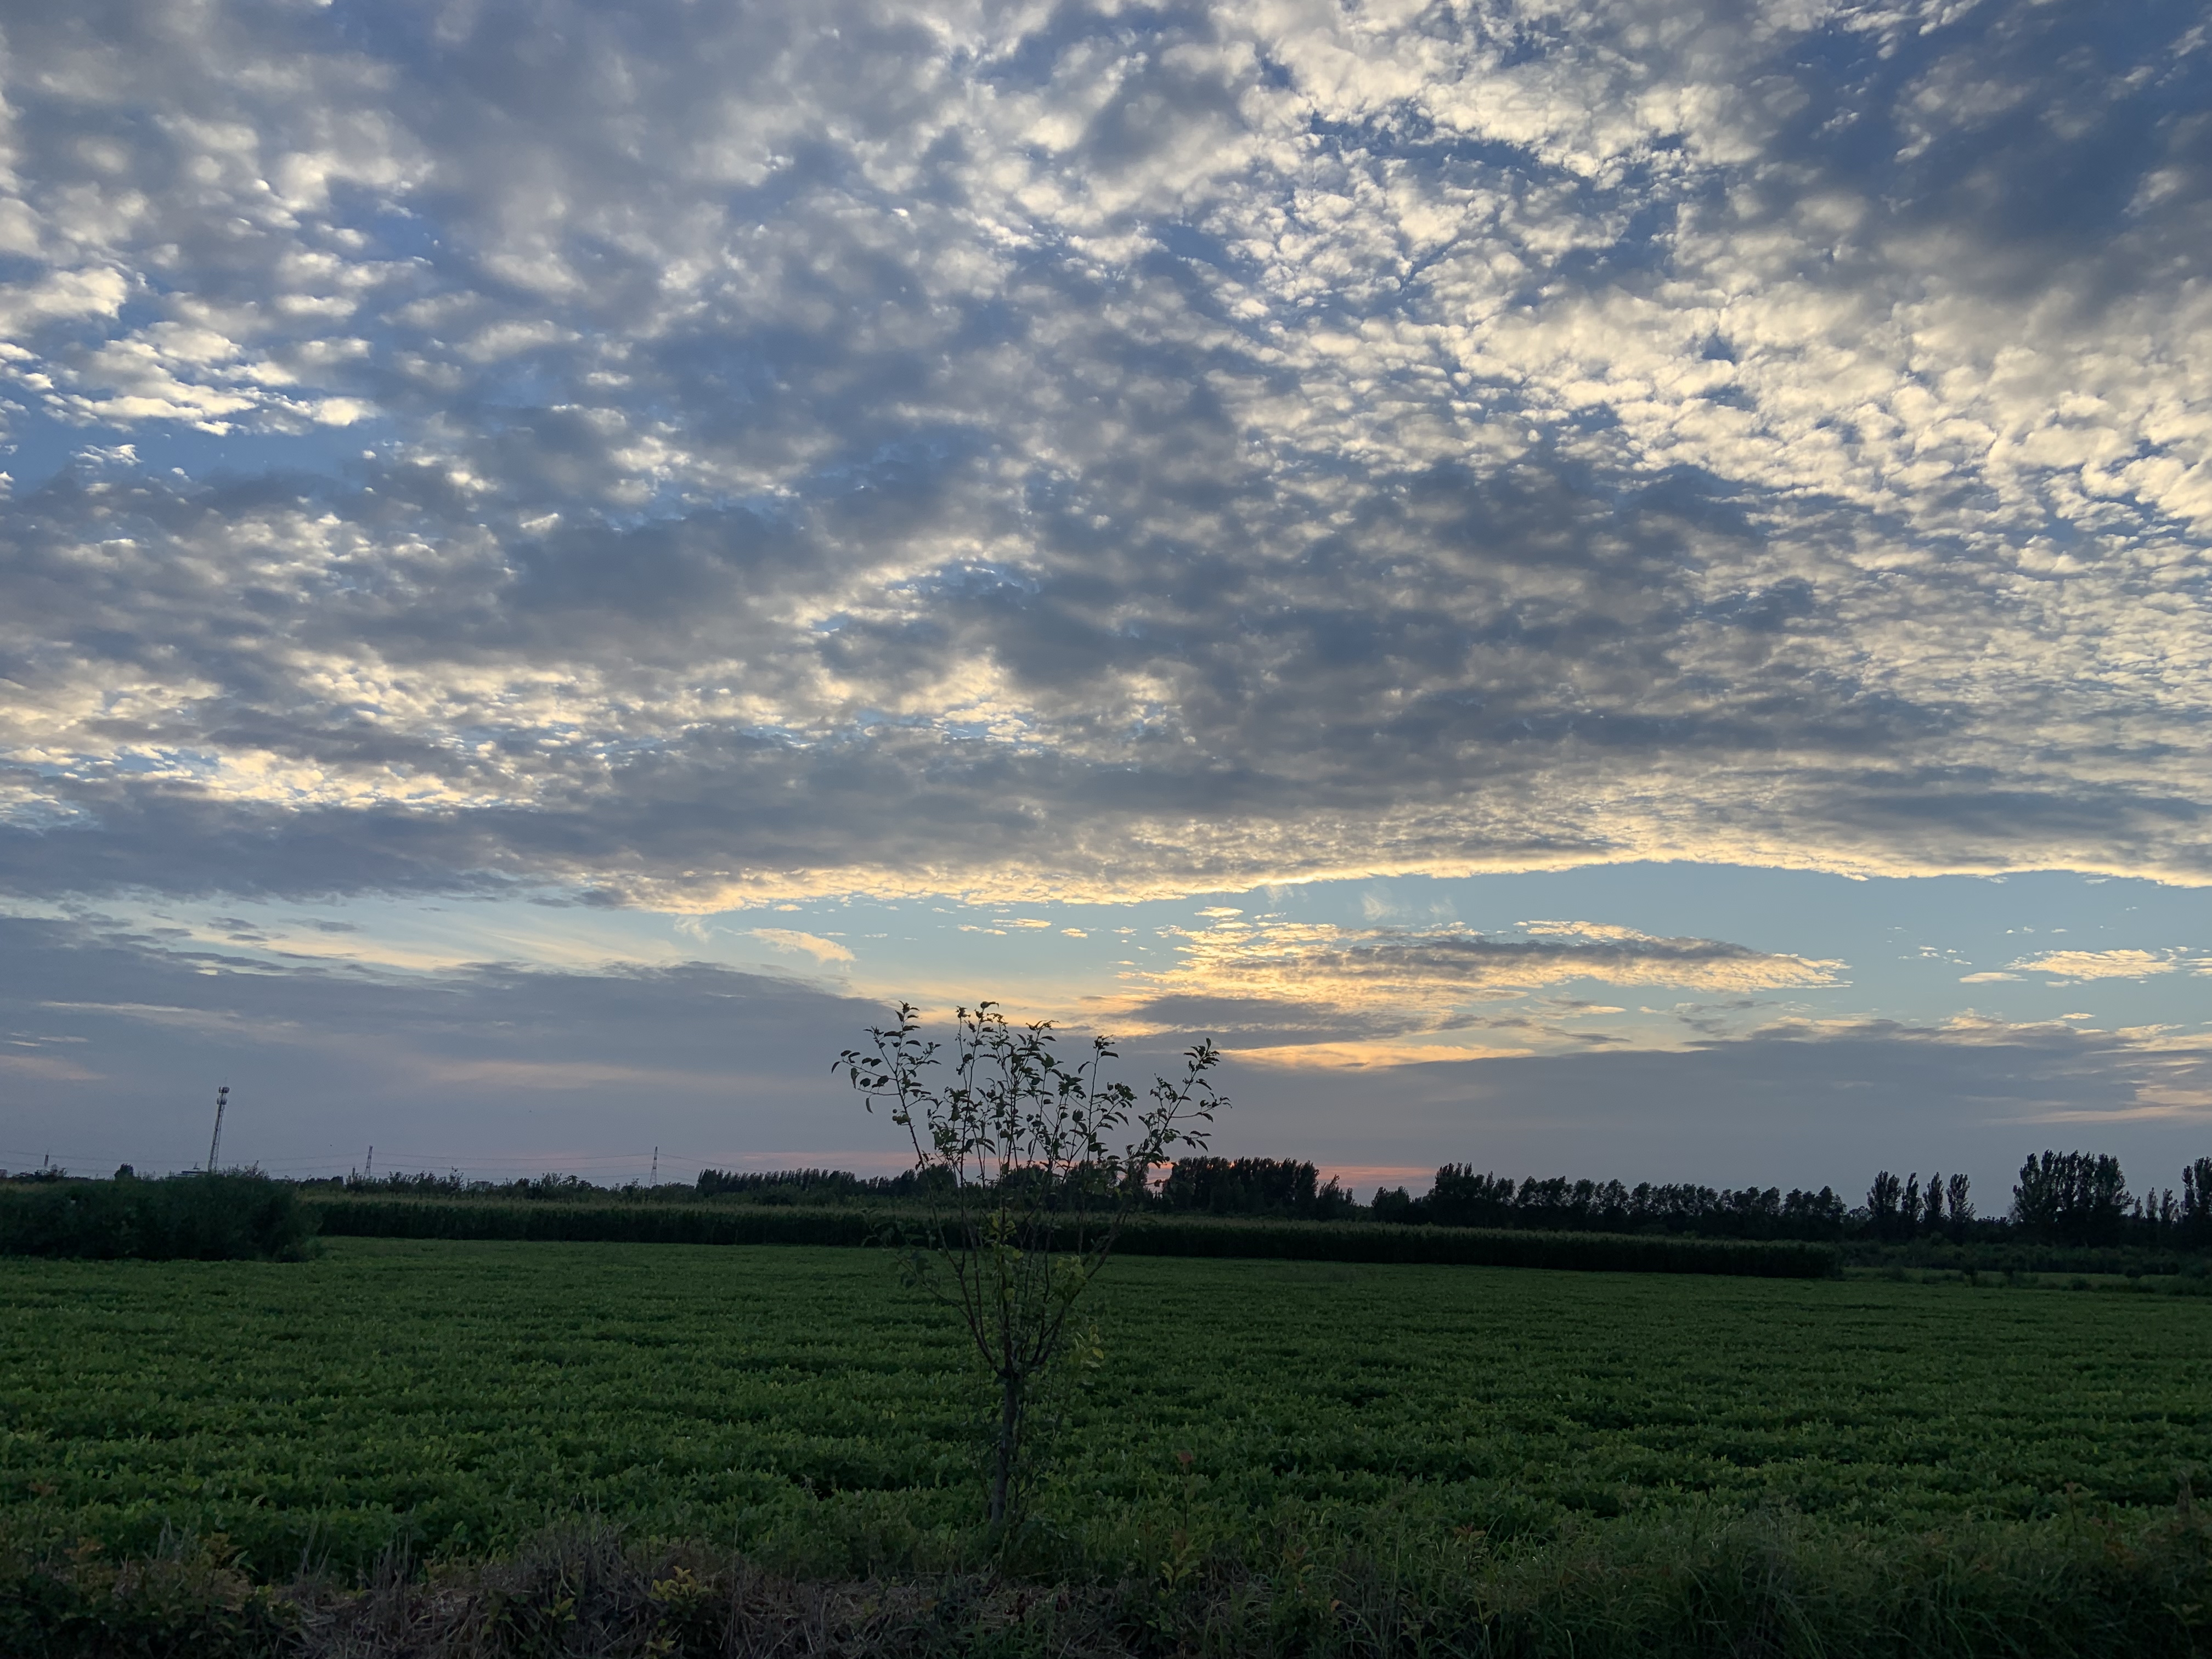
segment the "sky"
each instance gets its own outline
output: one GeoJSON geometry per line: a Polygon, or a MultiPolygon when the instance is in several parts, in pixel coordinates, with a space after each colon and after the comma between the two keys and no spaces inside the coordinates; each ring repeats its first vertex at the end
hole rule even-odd
{"type": "Polygon", "coordinates": [[[2115,1152],[2141,1192],[2212,1146],[2212,30],[2177,0],[1496,3],[1224,0],[1207,5],[720,0],[0,0],[0,1166],[185,1168],[204,1159],[215,1087],[232,1086],[222,1157],[303,1176],[365,1168],[686,1178],[699,1167],[895,1169],[899,1145],[830,1066],[902,997],[939,1016],[963,1000],[1117,1035],[1138,1083],[1201,1036],[1224,1050],[1219,1152],[1310,1158],[1366,1189],[1460,1162],[1507,1173],[1863,1189],[1877,1169],[1967,1170],[1986,1210],[2043,1147],[2115,1152]]]}

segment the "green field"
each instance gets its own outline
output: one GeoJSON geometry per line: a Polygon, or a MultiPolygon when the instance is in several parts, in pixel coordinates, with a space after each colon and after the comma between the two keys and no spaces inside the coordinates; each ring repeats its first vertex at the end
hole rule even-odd
{"type": "MultiPolygon", "coordinates": [[[[1063,1449],[1038,1498],[1065,1550],[1101,1571],[1152,1569],[1167,1552],[1347,1536],[1478,1539],[1492,1550],[1631,1515],[1783,1508],[1850,1526],[1926,1528],[2173,1504],[2179,1478],[2212,1465],[2212,1300],[1946,1285],[1565,1273],[1480,1268],[1146,1259],[1115,1263],[1097,1303],[1106,1362],[1066,1403],[1063,1449]]],[[[306,1555],[350,1570],[399,1538],[433,1555],[500,1553],[562,1516],[595,1515],[646,1534],[726,1542],[811,1571],[924,1567],[959,1559],[979,1505],[962,1350],[944,1316],[902,1291],[884,1255],[854,1249],[341,1241],[308,1264],[0,1261],[0,1508],[16,1537],[98,1538],[116,1550],[145,1550],[168,1528],[226,1532],[262,1572],[294,1571],[306,1555]]]]}

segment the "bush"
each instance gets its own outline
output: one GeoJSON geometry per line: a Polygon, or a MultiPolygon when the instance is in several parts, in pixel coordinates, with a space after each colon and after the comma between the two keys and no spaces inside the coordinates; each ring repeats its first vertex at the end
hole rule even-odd
{"type": "Polygon", "coordinates": [[[104,1259],[297,1260],[307,1254],[319,1218],[291,1187],[253,1173],[226,1173],[140,1180],[121,1174],[114,1180],[0,1184],[0,1254],[104,1259]]]}

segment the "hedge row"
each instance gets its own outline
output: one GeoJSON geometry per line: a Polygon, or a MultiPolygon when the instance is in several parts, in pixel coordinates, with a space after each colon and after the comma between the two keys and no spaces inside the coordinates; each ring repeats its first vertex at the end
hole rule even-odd
{"type": "Polygon", "coordinates": [[[1132,1255],[1270,1257],[1345,1261],[1458,1264],[1598,1271],[1719,1274],[1778,1278],[1820,1278],[1840,1272],[1840,1255],[1832,1245],[1797,1241],[1748,1241],[1662,1236],[1577,1233],[1338,1223],[1172,1221],[1147,1219],[1132,1223],[1123,1233],[1120,1249],[1132,1255]]]}
{"type": "Polygon", "coordinates": [[[176,1175],[167,1178],[0,1183],[0,1254],[104,1259],[295,1260],[307,1252],[319,1215],[287,1184],[250,1174],[176,1175]]]}
{"type": "MultiPolygon", "coordinates": [[[[1137,1218],[1126,1225],[1118,1249],[1132,1255],[1235,1257],[1371,1262],[1428,1263],[1795,1278],[1823,1278],[1840,1270],[1834,1246],[1797,1241],[1736,1241],[1680,1237],[1563,1233],[1373,1224],[1137,1218]]],[[[651,1205],[576,1206],[458,1200],[315,1199],[325,1234],[362,1237],[727,1244],[865,1245],[880,1237],[891,1216],[860,1209],[761,1209],[651,1205]]]]}

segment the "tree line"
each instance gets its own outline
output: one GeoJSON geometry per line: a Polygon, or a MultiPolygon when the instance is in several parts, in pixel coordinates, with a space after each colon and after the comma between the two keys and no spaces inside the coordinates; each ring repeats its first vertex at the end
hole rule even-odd
{"type": "Polygon", "coordinates": [[[1185,1158],[1176,1164],[1144,1206],[1154,1212],[1310,1220],[1359,1219],[1442,1226],[1680,1234],[1752,1239],[1876,1240],[2013,1238],[2059,1243],[2212,1248],[2212,1158],[2196,1159],[2180,1172],[2179,1186],[2131,1194],[2118,1160],[2110,1155],[2046,1151],[2025,1161],[2005,1210],[1991,1217],[1979,1213],[1968,1176],[1878,1171],[1862,1203],[1853,1206],[1832,1188],[1718,1188],[1703,1184],[1508,1177],[1455,1163],[1440,1166],[1427,1194],[1415,1198],[1404,1188],[1383,1188],[1365,1206],[1309,1161],[1271,1158],[1185,1158]]]}
{"type": "Polygon", "coordinates": [[[2078,1243],[2138,1243],[2201,1248],[2212,1244],[2212,1157],[2195,1159],[2182,1170],[2180,1189],[2150,1188],[2140,1198],[2129,1193],[2120,1164],[2109,1156],[2075,1152],[2059,1154],[2048,1151],[2024,1163],[2014,1194],[2011,1220],[2033,1237],[2078,1243]]]}
{"type": "Polygon", "coordinates": [[[1638,1183],[1632,1188],[1616,1181],[1526,1178],[1521,1182],[1449,1163],[1439,1169],[1428,1194],[1414,1199],[1403,1188],[1379,1191],[1371,1209],[1376,1219],[1450,1226],[1520,1227],[1579,1231],[1690,1233],[1722,1237],[1825,1239],[1840,1237],[1849,1217],[1844,1201],[1826,1186],[1815,1192],[1750,1188],[1731,1190],[1691,1183],[1638,1183]]]}
{"type": "Polygon", "coordinates": [[[2195,1159],[2181,1171],[2179,1188],[2151,1188],[2139,1198],[2130,1192],[2120,1164],[2110,1155],[2046,1151],[2025,1161],[2004,1212],[1987,1218],[1978,1214],[1967,1176],[1878,1171],[1862,1205],[1850,1207],[1832,1189],[1719,1188],[1692,1183],[1643,1183],[1503,1177],[1450,1163],[1439,1168],[1430,1193],[1416,1199],[1401,1188],[1378,1192],[1370,1212],[1375,1219],[1452,1226],[1518,1227],[1598,1231],[1665,1232],[1752,1238],[1911,1240],[2008,1237],[2080,1245],[2132,1243],[2186,1248],[2212,1247],[2212,1158],[2195,1159]]]}
{"type": "MultiPolygon", "coordinates": [[[[2075,1245],[2144,1244],[2166,1248],[2212,1249],[2212,1157],[2195,1160],[2180,1171],[2179,1185],[2131,1194],[2118,1160],[2106,1154],[2046,1151],[2024,1162],[2007,1206],[1996,1215],[1982,1215],[1965,1174],[1877,1172],[1862,1202],[1854,1206],[1826,1185],[1816,1190],[1528,1177],[1517,1180],[1458,1163],[1440,1166],[1428,1192],[1416,1198],[1404,1187],[1383,1188],[1364,1204],[1310,1160],[1186,1156],[1131,1200],[1137,1210],[1160,1214],[1314,1221],[1368,1220],[1409,1224],[1617,1233],[1649,1233],[1758,1240],[1875,1241],[2015,1239],[2075,1245]]],[[[779,1206],[926,1199],[951,1184],[950,1172],[927,1169],[877,1177],[826,1169],[740,1172],[706,1169],[691,1182],[647,1189],[634,1182],[605,1189],[569,1174],[497,1182],[427,1174],[331,1182],[356,1193],[578,1201],[612,1193],[659,1199],[728,1197],[779,1206]]],[[[1031,1177],[1015,1170],[1004,1179],[1018,1182],[1031,1177]]]]}

